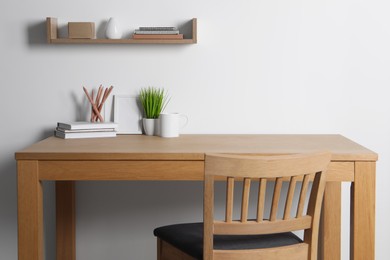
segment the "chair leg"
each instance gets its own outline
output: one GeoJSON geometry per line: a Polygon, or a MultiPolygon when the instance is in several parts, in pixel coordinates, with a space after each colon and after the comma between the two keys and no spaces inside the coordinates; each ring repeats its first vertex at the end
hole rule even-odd
{"type": "Polygon", "coordinates": [[[183,252],[165,241],[159,238],[157,238],[157,260],[196,260],[195,258],[183,252]]]}
{"type": "Polygon", "coordinates": [[[162,247],[161,243],[162,245],[162,240],[159,238],[157,238],[157,260],[162,260],[162,256],[161,255],[162,251],[162,247]]]}

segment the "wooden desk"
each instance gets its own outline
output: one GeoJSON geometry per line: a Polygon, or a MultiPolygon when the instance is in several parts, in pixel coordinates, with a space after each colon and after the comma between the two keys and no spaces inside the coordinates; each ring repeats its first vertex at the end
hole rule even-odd
{"type": "Polygon", "coordinates": [[[323,150],[332,151],[332,160],[328,174],[328,181],[325,193],[320,250],[321,258],[328,260],[340,259],[341,193],[341,181],[351,182],[351,259],[375,260],[375,169],[377,154],[339,135],[184,135],[179,138],[170,139],[134,135],[132,136],[120,136],[116,138],[65,140],[52,137],[44,140],[16,153],[18,169],[18,246],[19,260],[43,260],[43,213],[42,202],[43,198],[41,181],[56,180],[57,260],[75,260],[75,206],[74,181],[87,180],[202,180],[204,171],[204,154],[209,152],[226,153],[260,154],[265,155],[276,154],[302,153],[323,150]]]}

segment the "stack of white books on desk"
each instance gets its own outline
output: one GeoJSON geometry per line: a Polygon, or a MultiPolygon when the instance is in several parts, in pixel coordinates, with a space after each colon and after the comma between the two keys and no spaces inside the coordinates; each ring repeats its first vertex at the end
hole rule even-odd
{"type": "Polygon", "coordinates": [[[55,131],[55,136],[61,138],[66,139],[89,138],[115,137],[116,137],[116,133],[115,129],[116,129],[118,125],[112,122],[103,123],[97,122],[76,122],[66,123],[58,122],[57,127],[55,131]]]}

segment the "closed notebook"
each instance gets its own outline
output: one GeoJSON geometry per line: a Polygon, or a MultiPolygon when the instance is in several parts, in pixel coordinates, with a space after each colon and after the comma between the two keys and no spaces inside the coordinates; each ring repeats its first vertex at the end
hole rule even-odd
{"type": "Polygon", "coordinates": [[[93,132],[77,132],[65,133],[61,131],[55,131],[55,136],[61,138],[66,139],[70,139],[89,138],[97,138],[112,137],[116,137],[116,133],[115,131],[111,131],[93,132]]]}
{"type": "Polygon", "coordinates": [[[87,129],[77,129],[69,130],[58,127],[54,130],[64,133],[74,133],[79,132],[77,133],[84,132],[110,132],[115,131],[115,128],[105,128],[87,129]]]}
{"type": "Polygon", "coordinates": [[[111,122],[102,122],[104,123],[96,122],[70,122],[68,123],[58,122],[56,126],[65,130],[71,130],[90,129],[101,129],[114,128],[114,129],[118,127],[118,124],[111,122]]]}
{"type": "Polygon", "coordinates": [[[183,34],[133,34],[133,39],[183,39],[183,34]]]}

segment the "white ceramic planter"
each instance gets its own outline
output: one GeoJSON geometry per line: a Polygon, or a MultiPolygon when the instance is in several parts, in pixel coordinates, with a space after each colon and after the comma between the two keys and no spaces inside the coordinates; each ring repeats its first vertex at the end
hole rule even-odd
{"type": "Polygon", "coordinates": [[[157,119],[153,119],[143,118],[143,126],[145,134],[149,136],[158,135],[159,130],[159,120],[157,119]]]}

